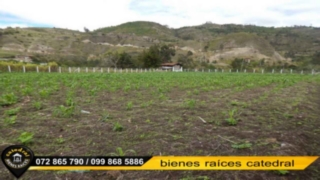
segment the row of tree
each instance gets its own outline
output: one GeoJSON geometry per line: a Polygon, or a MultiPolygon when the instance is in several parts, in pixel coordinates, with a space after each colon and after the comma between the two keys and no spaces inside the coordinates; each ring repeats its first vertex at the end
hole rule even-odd
{"type": "MultiPolygon", "coordinates": [[[[169,45],[164,45],[156,44],[144,50],[136,55],[132,55],[124,51],[108,51],[97,56],[90,58],[83,56],[68,56],[58,55],[48,56],[37,55],[33,56],[33,62],[51,62],[56,61],[59,65],[74,66],[98,66],[118,68],[156,68],[160,67],[162,63],[168,62],[172,62],[172,57],[176,55],[176,52],[173,46],[169,45]]],[[[298,67],[284,62],[279,61],[272,64],[267,64],[264,59],[257,61],[253,61],[249,62],[244,59],[240,58],[235,58],[231,63],[231,68],[234,70],[240,70],[256,68],[275,68],[273,69],[290,68],[294,69],[298,67]]],[[[199,68],[210,69],[215,69],[215,66],[207,60],[201,62],[194,60],[193,52],[189,51],[185,54],[180,54],[176,57],[177,61],[182,64],[185,69],[199,68]]],[[[320,65],[320,52],[316,52],[309,63],[315,65],[320,65]]]]}
{"type": "Polygon", "coordinates": [[[161,64],[167,62],[172,62],[172,57],[175,56],[175,50],[173,46],[167,45],[161,45],[157,44],[152,46],[148,49],[140,53],[137,57],[133,57],[129,54],[123,51],[122,52],[114,51],[115,52],[109,51],[107,52],[102,54],[98,57],[97,58],[99,62],[100,60],[100,65],[103,66],[119,68],[130,68],[135,67],[152,68],[156,68],[160,67],[161,64]]]}

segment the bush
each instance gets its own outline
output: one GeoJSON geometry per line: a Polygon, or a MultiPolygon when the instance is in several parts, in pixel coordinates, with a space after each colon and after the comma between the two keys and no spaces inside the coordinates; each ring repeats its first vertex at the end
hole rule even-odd
{"type": "Polygon", "coordinates": [[[7,62],[0,61],[0,71],[4,72],[8,72],[8,66],[10,66],[11,70],[11,72],[21,72],[23,71],[23,67],[24,65],[27,73],[29,71],[36,72],[36,68],[38,65],[39,71],[40,72],[48,72],[48,69],[50,65],[51,72],[57,72],[58,70],[58,64],[55,62],[51,62],[47,64],[49,65],[44,66],[36,64],[27,63],[11,61],[7,62]]]}

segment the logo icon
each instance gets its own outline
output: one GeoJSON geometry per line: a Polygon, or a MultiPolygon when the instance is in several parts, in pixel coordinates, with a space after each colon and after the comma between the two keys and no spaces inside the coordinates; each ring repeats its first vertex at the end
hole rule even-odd
{"type": "Polygon", "coordinates": [[[2,153],[1,158],[3,162],[3,163],[12,174],[17,178],[21,177],[28,169],[33,161],[34,155],[32,151],[32,150],[27,147],[20,145],[13,145],[15,146],[10,146],[5,149],[2,153]]]}

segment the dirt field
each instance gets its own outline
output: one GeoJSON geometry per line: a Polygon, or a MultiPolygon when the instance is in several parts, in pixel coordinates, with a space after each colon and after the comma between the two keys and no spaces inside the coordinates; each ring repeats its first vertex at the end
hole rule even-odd
{"type": "MultiPolygon", "coordinates": [[[[106,156],[112,153],[120,155],[116,148],[120,147],[125,155],[159,155],[242,156],[274,155],[279,156],[320,156],[320,76],[303,75],[265,74],[173,73],[153,73],[103,74],[74,74],[34,73],[0,74],[0,126],[0,151],[12,144],[26,144],[38,155],[106,156]],[[32,138],[27,141],[20,136],[25,132],[33,133],[32,138]],[[233,144],[244,145],[244,148],[234,148],[233,144]],[[233,124],[225,119],[234,119],[233,124]]],[[[283,176],[276,171],[97,171],[81,172],[59,171],[27,171],[21,179],[44,179],[48,180],[83,179],[116,179],[121,180],[138,179],[142,180],[157,179],[201,180],[214,179],[246,180],[271,179],[277,180],[304,179],[315,180],[320,178],[320,161],[318,160],[304,171],[290,171],[283,176]]],[[[7,169],[0,162],[0,179],[14,179],[7,169]]]]}

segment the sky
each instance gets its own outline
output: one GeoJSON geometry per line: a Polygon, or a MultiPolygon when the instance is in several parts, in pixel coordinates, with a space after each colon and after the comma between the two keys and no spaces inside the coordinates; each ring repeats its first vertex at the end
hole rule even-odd
{"type": "Polygon", "coordinates": [[[320,27],[320,0],[266,0],[262,1],[256,0],[112,0],[20,0],[0,0],[0,28],[13,27],[56,27],[83,31],[85,26],[90,30],[94,30],[99,28],[118,25],[123,23],[135,21],[151,21],[166,25],[171,28],[179,28],[185,26],[191,26],[200,25],[209,22],[220,24],[249,24],[261,26],[271,26],[278,27],[300,25],[320,27]]]}

